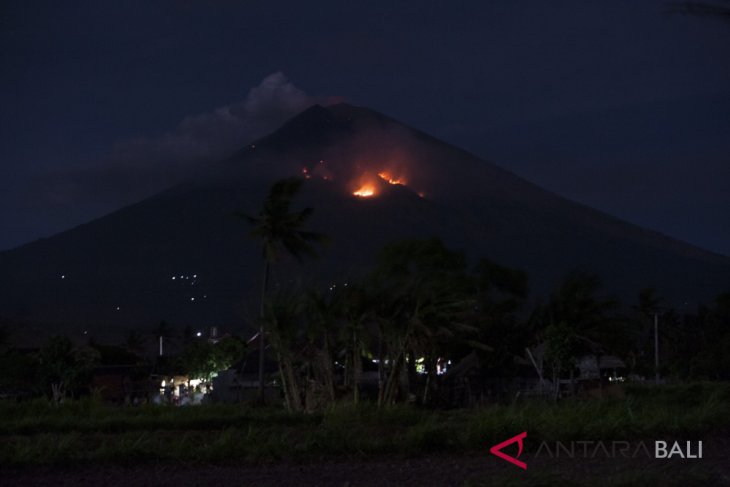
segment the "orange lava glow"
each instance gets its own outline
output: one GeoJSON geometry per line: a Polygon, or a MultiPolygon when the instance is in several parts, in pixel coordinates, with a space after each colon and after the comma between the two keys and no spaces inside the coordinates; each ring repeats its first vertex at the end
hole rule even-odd
{"type": "Polygon", "coordinates": [[[384,171],[377,174],[382,179],[386,181],[390,184],[397,185],[405,185],[406,181],[405,180],[401,178],[397,178],[393,176],[388,171],[384,171]]]}
{"type": "Polygon", "coordinates": [[[359,188],[353,192],[353,195],[359,197],[364,198],[373,197],[376,193],[376,188],[374,184],[370,183],[365,183],[359,188]]]}

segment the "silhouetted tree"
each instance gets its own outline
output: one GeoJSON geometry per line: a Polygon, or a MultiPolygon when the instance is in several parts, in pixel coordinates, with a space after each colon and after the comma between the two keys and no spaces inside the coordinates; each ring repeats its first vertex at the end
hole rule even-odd
{"type": "Polygon", "coordinates": [[[65,398],[68,392],[79,386],[84,375],[90,371],[94,363],[98,361],[98,353],[89,348],[77,349],[66,336],[57,336],[49,339],[41,349],[39,355],[39,370],[42,380],[50,390],[54,403],[61,403],[65,398]]]}
{"type": "Polygon", "coordinates": [[[552,324],[556,325],[562,322],[574,330],[577,338],[586,342],[590,342],[612,349],[626,349],[626,335],[623,321],[618,313],[619,303],[615,297],[606,296],[601,293],[602,287],[600,279],[597,275],[579,272],[572,272],[566,277],[558,288],[552,295],[545,309],[543,318],[547,324],[552,324]]]}
{"type": "Polygon", "coordinates": [[[306,385],[301,375],[301,369],[304,361],[301,353],[303,340],[301,336],[305,333],[304,312],[304,301],[301,295],[277,293],[277,295],[265,302],[263,318],[272,347],[275,352],[286,405],[288,410],[297,412],[305,410],[306,385]]]}
{"type": "Polygon", "coordinates": [[[326,238],[321,234],[305,230],[305,225],[313,211],[310,207],[299,211],[291,211],[290,207],[294,197],[300,190],[304,180],[300,178],[290,178],[276,182],[271,188],[262,209],[256,218],[240,212],[236,214],[253,226],[251,236],[260,240],[262,247],[262,255],[264,263],[261,295],[260,314],[261,321],[258,338],[259,342],[259,401],[264,402],[264,372],[265,338],[264,321],[267,291],[271,266],[277,262],[281,247],[299,261],[304,255],[315,256],[316,252],[312,243],[322,243],[326,238]]]}
{"type": "Polygon", "coordinates": [[[545,359],[552,369],[554,390],[553,395],[554,400],[558,399],[560,391],[560,381],[561,373],[566,369],[572,371],[575,366],[578,351],[577,348],[577,339],[574,327],[569,326],[566,322],[562,321],[556,324],[551,324],[545,329],[544,338],[546,346],[545,355],[545,359]]]}
{"type": "Polygon", "coordinates": [[[480,342],[488,343],[495,348],[491,353],[479,353],[480,361],[493,369],[499,369],[500,375],[509,375],[515,367],[514,356],[524,356],[525,347],[529,346],[533,331],[530,326],[531,322],[523,320],[519,315],[524,301],[528,293],[528,278],[525,272],[500,265],[487,259],[482,259],[475,268],[475,288],[480,342]]]}
{"type": "MultiPolygon", "coordinates": [[[[427,402],[436,385],[437,361],[452,354],[456,345],[466,343],[473,347],[490,348],[476,340],[477,328],[474,323],[475,304],[472,281],[466,272],[466,260],[463,254],[449,250],[437,239],[425,240],[409,240],[390,244],[381,251],[372,279],[382,288],[381,297],[380,317],[385,326],[381,326],[387,364],[387,371],[379,396],[379,405],[391,404],[395,399],[401,371],[406,368],[410,386],[415,374],[417,360],[421,362],[426,378],[421,401],[427,402]]],[[[386,368],[385,360],[378,365],[386,368]]]]}
{"type": "Polygon", "coordinates": [[[178,358],[180,368],[186,373],[193,378],[201,379],[208,382],[219,372],[226,369],[245,356],[246,348],[245,344],[235,337],[226,337],[215,343],[202,339],[190,341],[178,358]]]}
{"type": "Polygon", "coordinates": [[[665,326],[664,313],[669,310],[664,303],[664,299],[652,288],[644,288],[639,292],[637,305],[631,306],[635,313],[631,323],[631,327],[626,331],[632,343],[628,355],[628,364],[632,372],[645,375],[654,374],[654,348],[655,334],[654,325],[655,319],[662,321],[662,330],[665,326]]]}
{"type": "Polygon", "coordinates": [[[123,346],[130,352],[140,356],[144,353],[145,339],[143,334],[137,331],[130,331],[125,338],[123,346]]]}

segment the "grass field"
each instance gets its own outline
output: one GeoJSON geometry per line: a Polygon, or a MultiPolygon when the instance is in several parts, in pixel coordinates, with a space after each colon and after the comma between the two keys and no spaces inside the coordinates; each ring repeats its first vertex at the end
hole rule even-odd
{"type": "Polygon", "coordinates": [[[367,404],[356,407],[342,405],[322,413],[295,416],[277,408],[256,409],[239,405],[212,405],[178,408],[161,406],[123,407],[108,406],[89,400],[70,402],[55,408],[44,401],[0,404],[0,465],[23,469],[27,467],[69,465],[211,464],[222,465],[245,463],[256,465],[284,462],[309,463],[313,462],[389,458],[403,459],[437,454],[466,455],[487,451],[492,444],[527,430],[533,447],[543,440],[642,440],[656,438],[702,439],[710,435],[726,435],[730,430],[730,384],[697,383],[683,386],[649,387],[628,386],[624,399],[565,400],[559,403],[528,401],[469,410],[436,411],[401,406],[380,410],[367,404]]]}

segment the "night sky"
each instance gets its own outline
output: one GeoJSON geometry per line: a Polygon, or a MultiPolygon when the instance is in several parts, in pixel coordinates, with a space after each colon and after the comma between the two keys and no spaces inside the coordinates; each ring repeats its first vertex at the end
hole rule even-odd
{"type": "Polygon", "coordinates": [[[730,256],[730,21],[721,18],[670,13],[664,1],[547,2],[543,1],[407,2],[305,2],[297,1],[47,2],[3,0],[0,11],[0,250],[66,229],[148,196],[182,179],[193,167],[225,156],[312,103],[341,100],[375,109],[468,150],[548,189],[627,220],[730,256]]]}

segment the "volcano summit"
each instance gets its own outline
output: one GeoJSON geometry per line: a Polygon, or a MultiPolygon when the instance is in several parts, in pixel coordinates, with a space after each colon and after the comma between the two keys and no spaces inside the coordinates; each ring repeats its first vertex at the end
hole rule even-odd
{"type": "Polygon", "coordinates": [[[608,290],[631,302],[642,287],[655,287],[676,306],[692,305],[730,288],[730,259],[634,225],[548,192],[478,157],[365,108],[342,104],[325,107],[316,105],[295,116],[275,132],[248,145],[227,159],[200,169],[194,178],[142,201],[65,232],[0,253],[0,317],[23,326],[24,333],[35,336],[61,332],[77,335],[86,332],[102,337],[118,336],[130,329],[150,328],[161,320],[198,327],[240,328],[256,314],[261,262],[259,243],[248,237],[249,228],[233,215],[236,210],[255,215],[275,179],[299,175],[307,181],[293,206],[315,208],[310,227],[329,236],[331,243],[318,259],[299,264],[283,261],[280,267],[295,266],[300,270],[274,275],[273,286],[289,285],[281,277],[299,275],[323,286],[337,285],[367,272],[381,246],[398,239],[438,237],[450,248],[463,250],[470,259],[486,258],[528,272],[533,296],[544,296],[568,271],[581,270],[598,274],[608,290]]]}

